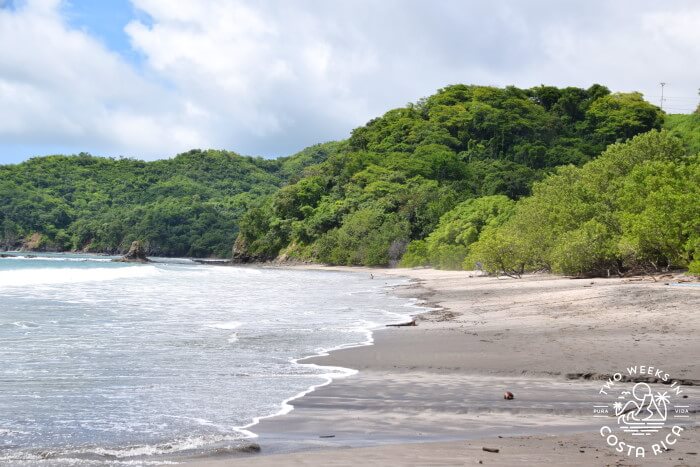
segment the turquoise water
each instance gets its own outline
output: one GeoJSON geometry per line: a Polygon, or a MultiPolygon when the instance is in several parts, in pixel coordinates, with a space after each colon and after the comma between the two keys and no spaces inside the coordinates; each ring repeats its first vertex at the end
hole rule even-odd
{"type": "Polygon", "coordinates": [[[400,284],[401,280],[372,280],[365,274],[316,271],[204,266],[181,259],[143,265],[112,263],[109,258],[84,255],[44,255],[34,258],[0,258],[0,464],[34,463],[55,464],[145,464],[239,445],[244,438],[254,436],[254,420],[291,409],[283,402],[331,379],[352,373],[348,370],[295,363],[297,359],[340,346],[369,342],[371,329],[404,319],[416,310],[412,304],[387,294],[385,286],[400,284]]]}

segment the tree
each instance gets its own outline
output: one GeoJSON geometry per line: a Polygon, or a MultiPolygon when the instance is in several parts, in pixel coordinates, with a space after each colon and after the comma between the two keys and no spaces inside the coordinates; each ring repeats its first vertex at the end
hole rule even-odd
{"type": "Polygon", "coordinates": [[[652,131],[635,137],[626,143],[612,145],[598,158],[580,167],[563,167],[533,186],[533,196],[519,200],[513,215],[500,226],[483,230],[477,242],[471,244],[468,266],[481,261],[489,271],[501,271],[516,275],[523,270],[548,269],[555,272],[579,276],[659,270],[675,267],[696,267],[700,227],[700,156],[689,156],[680,140],[666,131],[652,131]]]}
{"type": "Polygon", "coordinates": [[[500,195],[466,200],[441,217],[436,229],[424,240],[418,240],[411,243],[401,263],[405,267],[428,265],[443,269],[461,269],[465,258],[469,251],[469,246],[477,240],[482,230],[487,227],[501,225],[512,214],[515,203],[505,196],[500,195]]]}

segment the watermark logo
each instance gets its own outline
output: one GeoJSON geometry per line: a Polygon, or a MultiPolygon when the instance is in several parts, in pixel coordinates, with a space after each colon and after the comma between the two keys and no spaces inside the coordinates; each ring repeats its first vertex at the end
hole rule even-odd
{"type": "Polygon", "coordinates": [[[617,372],[601,386],[599,393],[606,403],[599,403],[593,406],[593,417],[609,420],[614,418],[615,422],[606,422],[599,431],[608,445],[620,453],[637,458],[660,454],[670,449],[680,436],[683,430],[683,422],[689,422],[689,406],[678,403],[682,393],[681,385],[676,381],[670,381],[670,376],[661,369],[643,365],[626,368],[627,376],[617,372]],[[641,378],[650,378],[661,382],[656,389],[646,382],[637,382],[633,385],[624,382],[641,378]]]}

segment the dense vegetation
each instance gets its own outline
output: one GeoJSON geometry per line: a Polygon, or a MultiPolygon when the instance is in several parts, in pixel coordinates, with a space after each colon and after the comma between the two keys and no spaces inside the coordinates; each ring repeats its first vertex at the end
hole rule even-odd
{"type": "Polygon", "coordinates": [[[411,241],[405,264],[431,264],[450,268],[462,263],[469,244],[477,239],[482,228],[503,222],[512,208],[513,201],[529,194],[532,183],[543,178],[556,167],[569,164],[582,165],[597,156],[608,145],[661,126],[664,117],[658,108],[644,101],[640,94],[612,94],[604,87],[595,85],[588,89],[541,87],[526,89],[456,85],[440,90],[437,94],[401,109],[395,109],[355,130],[347,141],[320,164],[308,167],[300,180],[283,188],[246,213],[241,221],[235,254],[241,258],[269,259],[279,255],[338,264],[386,265],[399,261],[411,241]]]}
{"type": "Polygon", "coordinates": [[[463,267],[471,270],[478,262],[487,271],[518,275],[525,271],[544,270],[578,276],[649,272],[681,267],[700,273],[700,154],[692,155],[684,148],[682,141],[666,131],[653,131],[634,138],[627,143],[611,145],[600,157],[579,168],[571,166],[562,167],[542,181],[535,183],[532,196],[518,201],[512,216],[504,222],[486,226],[478,240],[471,245],[463,267]]]}
{"type": "Polygon", "coordinates": [[[693,154],[700,153],[700,104],[695,112],[689,115],[681,114],[666,115],[665,126],[673,134],[681,138],[688,151],[693,154]]]}
{"type": "Polygon", "coordinates": [[[26,245],[27,238],[32,236],[31,248],[55,250],[81,250],[103,252],[123,252],[135,238],[144,242],[150,254],[180,256],[229,256],[237,231],[238,219],[254,200],[273,193],[304,166],[321,161],[332,144],[313,147],[293,157],[272,161],[259,158],[243,157],[230,152],[194,150],[171,159],[146,162],[130,159],[106,159],[83,154],[76,156],[54,156],[35,158],[17,165],[0,166],[0,244],[8,249],[26,245]]]}
{"type": "Polygon", "coordinates": [[[150,162],[96,158],[88,155],[40,157],[15,166],[0,166],[0,222],[4,247],[28,246],[61,250],[122,251],[136,238],[145,242],[150,254],[226,257],[232,253],[240,261],[292,258],[338,264],[430,266],[452,269],[480,267],[488,271],[518,275],[527,270],[545,270],[574,275],[603,274],[685,267],[700,271],[700,114],[667,116],[636,93],[613,94],[599,84],[586,89],[542,86],[530,89],[454,85],[414,104],[392,110],[354,131],[348,140],[315,146],[287,159],[267,160],[220,151],[192,151],[169,160],[150,162]]]}

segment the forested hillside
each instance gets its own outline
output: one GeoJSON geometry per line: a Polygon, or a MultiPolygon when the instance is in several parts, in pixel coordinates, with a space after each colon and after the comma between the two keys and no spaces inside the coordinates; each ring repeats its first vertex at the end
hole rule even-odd
{"type": "Polygon", "coordinates": [[[245,157],[230,152],[193,150],[170,159],[147,162],[130,159],[107,159],[88,155],[39,157],[17,165],[0,166],[0,209],[1,245],[7,249],[23,247],[53,250],[82,250],[100,252],[122,252],[136,239],[144,242],[150,254],[170,256],[230,256],[231,246],[236,238],[238,219],[254,200],[273,193],[306,165],[320,162],[335,145],[327,144],[310,148],[292,157],[275,160],[245,157]]]}
{"type": "Polygon", "coordinates": [[[229,257],[232,252],[236,261],[259,261],[286,258],[352,265],[425,265],[455,269],[476,267],[513,274],[542,269],[578,275],[696,265],[700,237],[697,153],[700,149],[700,114],[667,116],[636,93],[614,94],[599,84],[586,89],[542,86],[530,89],[453,85],[404,108],[394,109],[353,131],[348,140],[313,146],[291,157],[274,160],[245,157],[229,152],[194,150],[171,159],[148,162],[129,159],[105,159],[87,155],[39,157],[18,165],[0,166],[0,221],[3,247],[122,252],[134,239],[144,241],[150,255],[229,257]]]}
{"type": "Polygon", "coordinates": [[[502,223],[513,209],[514,201],[529,194],[532,184],[563,164],[579,166],[598,156],[609,144],[626,140],[638,134],[662,127],[663,115],[659,109],[643,100],[640,94],[612,94],[604,87],[595,84],[590,89],[542,87],[527,89],[455,85],[407,107],[393,110],[353,131],[347,143],[320,164],[308,167],[300,180],[283,188],[246,213],[242,219],[234,253],[240,260],[267,259],[283,256],[339,264],[387,265],[398,261],[410,243],[411,264],[428,264],[447,267],[460,266],[467,253],[465,246],[476,239],[485,225],[502,223]]]}
{"type": "Polygon", "coordinates": [[[700,273],[700,154],[689,153],[681,140],[666,131],[653,131],[634,138],[626,143],[612,145],[598,158],[579,168],[571,166],[563,167],[534,186],[533,195],[518,202],[508,220],[487,224],[478,239],[467,246],[467,254],[463,264],[465,269],[473,269],[478,263],[488,272],[519,275],[526,271],[546,270],[576,276],[655,272],[676,267],[689,268],[691,272],[700,273]]]}

